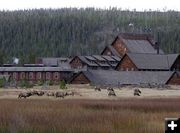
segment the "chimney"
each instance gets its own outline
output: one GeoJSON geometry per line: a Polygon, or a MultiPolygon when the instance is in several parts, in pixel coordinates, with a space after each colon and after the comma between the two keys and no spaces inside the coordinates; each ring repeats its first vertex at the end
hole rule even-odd
{"type": "Polygon", "coordinates": [[[159,54],[159,43],[157,42],[155,42],[155,47],[157,51],[157,54],[159,54]]]}

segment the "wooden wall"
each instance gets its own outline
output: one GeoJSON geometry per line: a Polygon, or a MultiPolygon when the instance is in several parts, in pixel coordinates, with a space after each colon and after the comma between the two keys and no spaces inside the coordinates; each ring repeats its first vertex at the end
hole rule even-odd
{"type": "Polygon", "coordinates": [[[71,81],[71,84],[89,84],[90,82],[87,78],[83,73],[81,73],[71,81]]]}
{"type": "Polygon", "coordinates": [[[176,72],[170,79],[167,84],[172,85],[180,85],[180,74],[179,76],[176,72]]]}
{"type": "Polygon", "coordinates": [[[85,67],[84,66],[84,65],[81,60],[77,57],[76,56],[73,60],[73,61],[70,62],[71,69],[72,68],[77,69],[85,67]]]}
{"type": "Polygon", "coordinates": [[[124,57],[123,58],[119,64],[118,65],[116,69],[116,70],[121,71],[126,71],[126,70],[130,71],[134,70],[132,71],[137,71],[138,69],[128,56],[127,55],[124,57]]]}
{"type": "Polygon", "coordinates": [[[120,55],[120,56],[124,56],[125,53],[128,52],[126,47],[122,41],[121,41],[118,37],[112,45],[120,55]]]}
{"type": "Polygon", "coordinates": [[[180,56],[178,56],[177,60],[176,60],[171,69],[171,70],[175,70],[180,71],[180,56]]]}
{"type": "Polygon", "coordinates": [[[59,71],[61,72],[5,72],[1,74],[5,74],[5,73],[11,76],[12,78],[13,79],[17,81],[20,81],[25,79],[29,81],[35,82],[43,80],[48,81],[46,80],[51,80],[55,82],[60,82],[58,81],[63,80],[67,81],[73,74],[73,72],[59,71]]]}

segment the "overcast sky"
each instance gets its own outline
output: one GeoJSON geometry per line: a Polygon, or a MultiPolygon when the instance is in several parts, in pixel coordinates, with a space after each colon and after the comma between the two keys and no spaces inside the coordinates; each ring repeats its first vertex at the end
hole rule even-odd
{"type": "Polygon", "coordinates": [[[124,9],[128,9],[133,10],[131,9],[142,10],[140,11],[145,10],[151,9],[154,10],[160,9],[159,10],[167,9],[165,10],[176,10],[180,11],[180,0],[0,0],[0,10],[13,10],[24,9],[43,8],[53,8],[72,7],[79,7],[77,8],[83,7],[87,7],[104,8],[115,7],[124,9]]]}

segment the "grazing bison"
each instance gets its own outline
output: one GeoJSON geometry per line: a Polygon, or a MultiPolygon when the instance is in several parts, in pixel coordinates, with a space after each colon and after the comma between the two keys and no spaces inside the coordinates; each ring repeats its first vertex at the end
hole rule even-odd
{"type": "Polygon", "coordinates": [[[111,87],[108,87],[107,90],[109,91],[113,91],[115,90],[111,87]]]}
{"type": "Polygon", "coordinates": [[[108,94],[108,96],[116,96],[115,92],[113,91],[109,91],[108,94]]]}
{"type": "Polygon", "coordinates": [[[38,91],[37,95],[39,96],[43,96],[45,93],[42,91],[38,91]]]}
{"type": "Polygon", "coordinates": [[[140,96],[141,92],[139,89],[135,89],[134,92],[134,96],[140,96]]]}
{"type": "Polygon", "coordinates": [[[38,95],[38,91],[34,90],[30,93],[33,95],[38,95]]]}
{"type": "Polygon", "coordinates": [[[23,92],[25,93],[20,93],[18,96],[19,99],[28,97],[32,96],[32,93],[30,92],[23,92]]]}
{"type": "Polygon", "coordinates": [[[49,92],[45,95],[50,96],[55,96],[55,93],[53,92],[49,92]]]}
{"type": "Polygon", "coordinates": [[[74,96],[75,94],[75,93],[71,91],[67,92],[65,92],[65,96],[71,96],[69,95],[74,96]]]}
{"type": "Polygon", "coordinates": [[[64,92],[56,92],[55,95],[56,99],[57,98],[59,97],[64,98],[65,94],[64,92]]]}
{"type": "Polygon", "coordinates": [[[95,85],[95,89],[94,87],[95,91],[101,91],[101,88],[96,86],[95,85]]]}

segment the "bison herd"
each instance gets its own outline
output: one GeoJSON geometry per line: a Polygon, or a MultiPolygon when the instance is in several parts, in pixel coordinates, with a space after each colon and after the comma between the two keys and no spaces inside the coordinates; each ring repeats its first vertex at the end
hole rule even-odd
{"type": "MultiPolygon", "coordinates": [[[[19,100],[20,99],[23,98],[27,98],[31,96],[42,96],[44,95],[53,97],[58,98],[58,97],[60,98],[64,98],[66,96],[74,96],[75,94],[75,92],[71,91],[61,92],[63,91],[54,92],[42,91],[32,90],[34,91],[23,92],[18,95],[19,100]]],[[[116,96],[116,94],[113,88],[112,87],[108,87],[106,88],[108,93],[106,94],[109,96],[116,96]]],[[[134,90],[134,96],[139,96],[141,95],[141,91],[137,88],[135,89],[134,90]]],[[[105,89],[104,88],[96,86],[94,88],[95,91],[101,91],[101,89],[105,89]]]]}
{"type": "Polygon", "coordinates": [[[34,91],[23,92],[18,95],[18,97],[19,99],[24,98],[26,98],[32,96],[43,96],[43,95],[56,97],[57,99],[59,97],[64,98],[66,96],[74,96],[75,93],[71,91],[63,92],[50,92],[38,91],[34,90],[34,91]]]}
{"type": "MultiPolygon", "coordinates": [[[[108,96],[116,96],[114,89],[112,87],[108,87],[106,88],[108,92],[108,96]]],[[[140,96],[141,94],[141,93],[140,89],[136,88],[135,90],[134,88],[134,96],[140,96]]],[[[96,91],[101,91],[101,87],[99,87],[95,86],[94,89],[96,91]]],[[[102,88],[103,88],[103,87],[102,86],[102,88]]]]}

